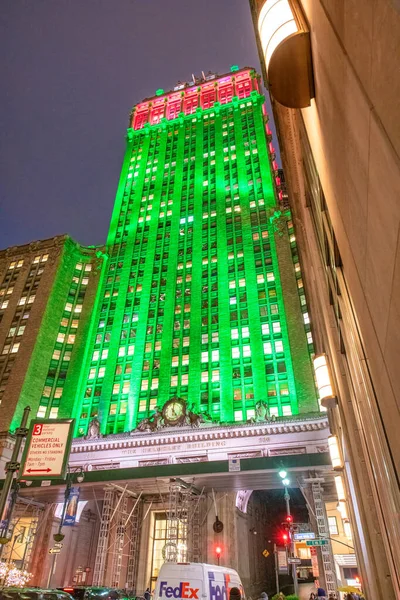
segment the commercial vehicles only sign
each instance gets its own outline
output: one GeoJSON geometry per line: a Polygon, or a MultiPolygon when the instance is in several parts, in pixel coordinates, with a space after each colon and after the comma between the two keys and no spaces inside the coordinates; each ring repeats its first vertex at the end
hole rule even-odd
{"type": "Polygon", "coordinates": [[[56,479],[65,478],[72,439],[74,420],[70,419],[67,420],[32,420],[25,447],[20,470],[20,478],[27,479],[56,479]]]}

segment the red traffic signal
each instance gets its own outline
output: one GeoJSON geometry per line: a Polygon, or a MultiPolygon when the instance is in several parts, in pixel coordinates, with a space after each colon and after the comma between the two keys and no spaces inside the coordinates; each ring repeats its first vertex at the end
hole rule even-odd
{"type": "Polygon", "coordinates": [[[284,544],[287,545],[289,541],[289,537],[287,533],[283,533],[282,535],[282,539],[284,544]]]}
{"type": "Polygon", "coordinates": [[[288,524],[292,524],[293,522],[293,516],[291,515],[287,515],[286,517],[286,521],[288,524]]]}

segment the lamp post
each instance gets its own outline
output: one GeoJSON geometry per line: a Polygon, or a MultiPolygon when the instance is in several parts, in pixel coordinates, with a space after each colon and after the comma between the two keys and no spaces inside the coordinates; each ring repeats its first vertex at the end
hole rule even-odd
{"type": "Polygon", "coordinates": [[[75,471],[71,472],[68,466],[68,470],[66,480],[66,488],[64,494],[64,502],[59,527],[57,533],[53,535],[54,542],[61,542],[65,537],[62,531],[63,526],[65,517],[66,510],[73,482],[73,475],[77,472],[77,482],[82,483],[84,479],[84,473],[81,467],[79,471],[75,471]]]}
{"type": "Polygon", "coordinates": [[[11,536],[8,531],[12,516],[14,505],[16,501],[19,487],[18,481],[14,479],[14,475],[20,467],[18,460],[20,449],[23,441],[26,437],[28,432],[27,426],[29,415],[31,408],[29,406],[25,407],[20,425],[15,432],[16,438],[10,462],[6,463],[6,478],[0,496],[0,518],[2,521],[0,533],[0,544],[5,544],[9,542],[11,536]],[[9,493],[14,483],[14,489],[9,502],[9,493]]]}
{"type": "MultiPolygon", "coordinates": [[[[279,471],[279,475],[281,479],[284,486],[284,497],[286,505],[286,522],[288,526],[290,542],[290,553],[291,557],[294,557],[294,548],[295,550],[293,531],[293,520],[290,509],[290,496],[288,490],[288,486],[290,485],[290,481],[287,477],[287,472],[283,469],[279,471]]],[[[294,592],[298,597],[298,586],[297,569],[296,564],[292,564],[292,574],[294,586],[294,592]]]]}
{"type": "MultiPolygon", "coordinates": [[[[68,503],[70,497],[70,493],[73,485],[73,476],[76,472],[77,474],[76,478],[78,483],[82,483],[84,479],[84,473],[81,467],[78,471],[71,471],[68,465],[68,470],[66,478],[66,486],[64,494],[64,500],[62,512],[59,525],[58,530],[53,536],[54,541],[57,543],[61,543],[65,536],[62,532],[63,527],[68,503]]],[[[49,575],[47,586],[49,588],[51,588],[51,584],[52,578],[54,574],[56,562],[57,554],[53,553],[52,558],[52,563],[49,575]]]]}

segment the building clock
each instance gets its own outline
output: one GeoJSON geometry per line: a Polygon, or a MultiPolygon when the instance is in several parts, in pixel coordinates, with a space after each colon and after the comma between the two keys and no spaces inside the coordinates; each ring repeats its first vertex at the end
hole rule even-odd
{"type": "Polygon", "coordinates": [[[178,398],[174,398],[166,402],[162,410],[162,415],[165,423],[170,426],[179,425],[184,421],[186,414],[186,407],[185,403],[182,399],[178,398]]]}

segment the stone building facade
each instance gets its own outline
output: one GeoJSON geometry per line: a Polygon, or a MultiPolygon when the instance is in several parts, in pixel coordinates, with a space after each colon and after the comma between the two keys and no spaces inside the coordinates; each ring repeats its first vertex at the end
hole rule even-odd
{"type": "Polygon", "coordinates": [[[372,599],[400,596],[399,466],[400,462],[399,425],[399,312],[400,150],[398,89],[400,85],[397,57],[400,40],[400,16],[398,3],[384,0],[375,3],[315,1],[306,0],[273,2],[260,0],[250,0],[265,83],[270,87],[284,170],[305,274],[304,278],[314,320],[315,351],[327,354],[334,379],[338,403],[330,408],[331,431],[338,439],[344,468],[341,474],[353,521],[357,523],[355,541],[362,573],[363,587],[372,599]],[[282,8],[291,26],[291,36],[278,40],[268,27],[282,8]],[[286,62],[297,40],[299,52],[289,79],[286,62]]]}

